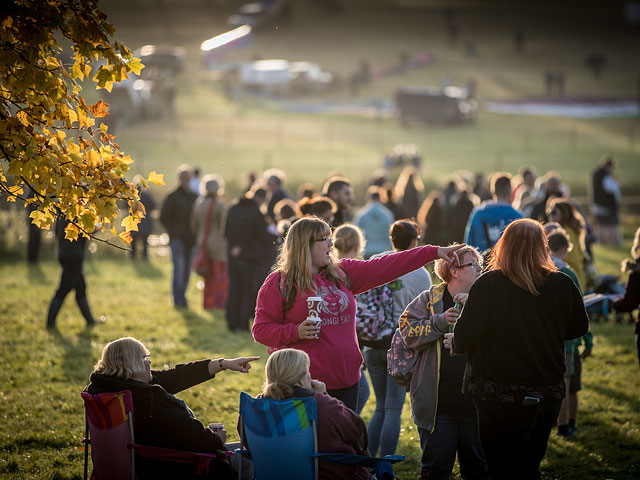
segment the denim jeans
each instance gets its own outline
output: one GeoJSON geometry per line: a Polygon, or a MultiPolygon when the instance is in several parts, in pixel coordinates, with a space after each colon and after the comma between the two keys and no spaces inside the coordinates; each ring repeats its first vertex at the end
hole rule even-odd
{"type": "Polygon", "coordinates": [[[375,457],[379,448],[381,456],[394,454],[397,446],[401,423],[401,414],[405,400],[406,392],[404,388],[398,385],[387,371],[387,349],[373,348],[367,348],[364,352],[365,362],[371,378],[371,383],[374,391],[376,402],[375,410],[367,428],[369,451],[375,457]]]}
{"type": "Polygon", "coordinates": [[[479,435],[491,474],[492,480],[498,480],[518,478],[524,480],[537,480],[541,479],[539,467],[546,451],[549,436],[552,428],[556,421],[561,404],[561,400],[542,400],[538,405],[526,406],[514,403],[504,403],[479,400],[475,399],[477,414],[479,435]]]}
{"type": "Polygon", "coordinates": [[[365,369],[361,369],[361,376],[358,385],[358,400],[356,408],[356,412],[359,416],[367,402],[370,395],[370,389],[365,369]]]}
{"type": "Polygon", "coordinates": [[[437,413],[434,432],[418,427],[422,452],[422,469],[428,479],[433,480],[449,480],[454,464],[457,451],[461,477],[465,480],[487,480],[491,478],[486,464],[478,435],[476,418],[475,414],[454,415],[443,413],[437,413]]]}
{"type": "Polygon", "coordinates": [[[193,246],[185,243],[182,239],[171,238],[169,244],[172,254],[173,271],[172,288],[174,303],[175,307],[187,307],[187,301],[185,296],[189,280],[194,251],[193,246]]]}

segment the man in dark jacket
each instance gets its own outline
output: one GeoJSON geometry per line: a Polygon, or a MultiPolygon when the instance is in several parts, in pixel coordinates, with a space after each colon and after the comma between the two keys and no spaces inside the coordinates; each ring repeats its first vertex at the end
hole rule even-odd
{"type": "Polygon", "coordinates": [[[257,270],[272,250],[276,237],[268,232],[266,221],[253,197],[253,192],[249,191],[230,206],[227,216],[225,230],[228,248],[229,293],[226,308],[226,317],[229,330],[234,331],[249,331],[249,320],[253,315],[257,290],[260,275],[257,270]]]}
{"type": "Polygon", "coordinates": [[[57,315],[67,294],[75,289],[76,302],[89,327],[105,320],[95,320],[89,306],[86,291],[86,284],[83,272],[83,265],[86,252],[87,238],[79,235],[77,239],[72,241],[66,239],[65,229],[70,224],[70,220],[60,219],[56,222],[55,230],[58,241],[58,260],[62,267],[62,273],[59,287],[51,301],[48,312],[46,328],[55,328],[57,315]]]}
{"type": "Polygon", "coordinates": [[[198,196],[190,190],[189,183],[192,176],[190,167],[183,165],[178,170],[178,187],[166,197],[161,209],[160,219],[170,237],[170,246],[172,254],[173,269],[172,288],[174,303],[176,307],[187,308],[187,303],[185,295],[188,285],[195,242],[195,236],[190,227],[191,209],[198,196]]]}

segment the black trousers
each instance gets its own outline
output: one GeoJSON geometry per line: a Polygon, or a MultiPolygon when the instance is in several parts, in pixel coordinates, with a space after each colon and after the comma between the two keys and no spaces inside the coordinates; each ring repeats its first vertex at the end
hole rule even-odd
{"type": "Polygon", "coordinates": [[[86,298],[86,284],[83,272],[83,266],[84,258],[80,257],[60,257],[59,261],[62,267],[62,273],[59,287],[54,298],[59,299],[60,301],[64,300],[67,295],[71,290],[75,290],[76,301],[79,301],[86,298]]]}
{"type": "Polygon", "coordinates": [[[541,400],[539,404],[534,406],[524,406],[520,404],[495,402],[474,399],[477,413],[479,435],[481,443],[492,480],[511,480],[516,478],[520,480],[541,480],[539,466],[545,454],[550,433],[556,421],[561,404],[561,400],[541,400]]]}
{"type": "Polygon", "coordinates": [[[252,263],[240,260],[230,258],[227,265],[229,278],[229,283],[228,298],[226,308],[226,318],[229,330],[233,331],[238,330],[249,331],[249,320],[253,316],[255,307],[255,294],[254,287],[255,267],[252,263]]]}

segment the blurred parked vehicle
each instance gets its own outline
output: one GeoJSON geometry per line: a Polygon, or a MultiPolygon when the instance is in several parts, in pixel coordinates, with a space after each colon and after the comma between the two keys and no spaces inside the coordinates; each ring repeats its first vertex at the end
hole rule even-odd
{"type": "Polygon", "coordinates": [[[401,124],[407,125],[412,121],[419,121],[434,125],[460,124],[474,122],[479,104],[469,93],[468,88],[450,87],[408,87],[399,89],[395,96],[396,110],[401,124]]]}
{"type": "Polygon", "coordinates": [[[184,69],[186,57],[185,48],[178,46],[168,46],[146,45],[139,48],[134,51],[134,56],[139,58],[146,68],[141,72],[144,78],[144,72],[150,69],[159,69],[165,71],[169,74],[174,75],[181,73],[184,69]]]}

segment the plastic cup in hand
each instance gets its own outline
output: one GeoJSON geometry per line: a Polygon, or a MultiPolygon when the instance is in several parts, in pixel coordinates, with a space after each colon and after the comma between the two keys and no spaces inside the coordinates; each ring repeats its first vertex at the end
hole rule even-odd
{"type": "Polygon", "coordinates": [[[320,307],[322,303],[322,298],[317,296],[307,297],[308,313],[308,318],[315,317],[320,317],[320,307]]]}
{"type": "MultiPolygon", "coordinates": [[[[320,321],[321,323],[320,314],[320,307],[322,303],[322,298],[317,296],[307,297],[308,313],[307,320],[312,320],[319,329],[320,327],[320,321]]],[[[316,334],[316,339],[318,338],[318,334],[316,334]]]]}

